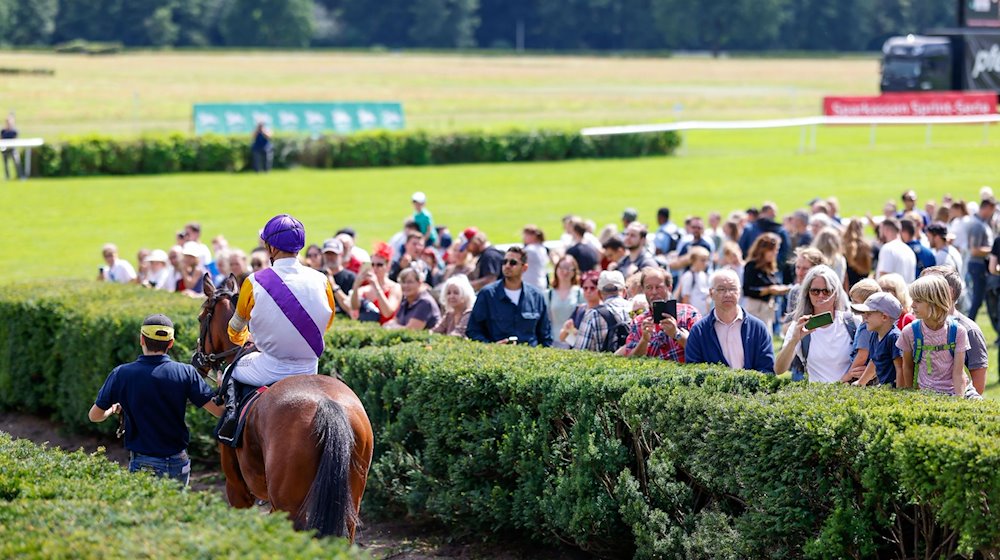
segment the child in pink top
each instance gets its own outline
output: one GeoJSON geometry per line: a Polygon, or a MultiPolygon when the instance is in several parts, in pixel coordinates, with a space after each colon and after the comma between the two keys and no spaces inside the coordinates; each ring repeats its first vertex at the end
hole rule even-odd
{"type": "Polygon", "coordinates": [[[903,352],[903,365],[901,378],[896,381],[899,388],[912,388],[915,374],[919,388],[945,394],[980,398],[977,392],[974,396],[968,391],[969,381],[964,372],[965,353],[970,349],[967,331],[962,325],[954,323],[954,348],[950,348],[948,332],[953,327],[947,319],[951,304],[950,288],[943,278],[936,276],[918,278],[909,288],[917,321],[906,326],[897,340],[897,347],[903,352]],[[924,343],[918,363],[914,363],[917,352],[914,330],[918,324],[924,343]]]}

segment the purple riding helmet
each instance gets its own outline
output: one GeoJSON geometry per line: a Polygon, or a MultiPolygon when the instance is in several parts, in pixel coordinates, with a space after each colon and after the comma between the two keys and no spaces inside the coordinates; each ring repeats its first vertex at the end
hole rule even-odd
{"type": "Polygon", "coordinates": [[[293,253],[299,252],[305,246],[305,232],[304,225],[298,220],[288,214],[281,214],[270,219],[260,233],[261,240],[273,247],[282,251],[293,253]]]}

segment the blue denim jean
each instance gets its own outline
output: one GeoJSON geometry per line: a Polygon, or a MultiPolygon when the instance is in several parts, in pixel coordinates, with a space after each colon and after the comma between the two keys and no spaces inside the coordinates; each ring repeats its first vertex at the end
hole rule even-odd
{"type": "Polygon", "coordinates": [[[970,307],[968,317],[975,321],[978,312],[985,299],[987,279],[987,271],[986,264],[982,262],[970,261],[968,264],[968,273],[971,278],[972,284],[972,291],[970,307]]]}
{"type": "Polygon", "coordinates": [[[179,481],[184,487],[188,484],[191,466],[190,460],[186,452],[183,451],[175,455],[165,458],[149,456],[134,452],[130,452],[129,472],[136,472],[143,471],[150,472],[159,477],[167,477],[179,481]]]}

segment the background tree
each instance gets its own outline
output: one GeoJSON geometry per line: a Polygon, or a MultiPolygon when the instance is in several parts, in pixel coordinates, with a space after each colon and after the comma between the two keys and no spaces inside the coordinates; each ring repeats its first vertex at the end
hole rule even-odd
{"type": "Polygon", "coordinates": [[[308,46],[312,35],[312,0],[234,0],[226,6],[220,22],[221,35],[226,45],[233,46],[288,47],[300,48],[308,46]]]}
{"type": "Polygon", "coordinates": [[[2,32],[12,45],[43,45],[49,43],[55,28],[55,19],[58,8],[58,0],[38,0],[24,1],[6,0],[11,7],[9,17],[10,27],[2,32]]]}

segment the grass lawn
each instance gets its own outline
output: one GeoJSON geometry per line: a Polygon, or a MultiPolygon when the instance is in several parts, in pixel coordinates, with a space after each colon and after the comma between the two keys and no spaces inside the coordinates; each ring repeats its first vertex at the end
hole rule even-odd
{"type": "Polygon", "coordinates": [[[435,130],[482,128],[565,126],[575,127],[685,119],[722,119],[814,115],[820,112],[822,95],[878,93],[878,58],[816,59],[784,59],[636,58],[553,56],[496,56],[318,51],[300,52],[132,52],[112,57],[0,51],[0,67],[53,69],[54,76],[13,75],[0,80],[0,111],[16,110],[23,136],[52,138],[92,132],[127,136],[152,131],[191,131],[192,104],[199,102],[307,101],[402,101],[408,127],[435,130]]]}

